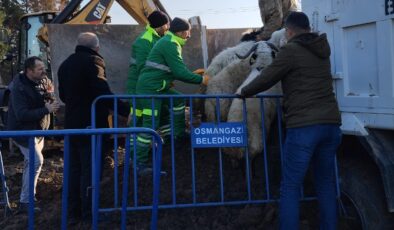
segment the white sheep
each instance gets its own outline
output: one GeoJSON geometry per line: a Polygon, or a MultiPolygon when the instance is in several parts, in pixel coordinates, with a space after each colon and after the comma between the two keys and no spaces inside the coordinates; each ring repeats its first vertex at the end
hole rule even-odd
{"type": "Polygon", "coordinates": [[[244,41],[246,42],[242,42],[237,45],[233,47],[228,48],[222,51],[212,59],[212,60],[206,71],[206,75],[207,74],[213,78],[222,70],[234,61],[239,61],[239,59],[236,54],[243,53],[245,53],[252,48],[255,43],[255,41],[244,41]]]}
{"type": "MultiPolygon", "coordinates": [[[[228,48],[222,51],[217,55],[213,59],[207,69],[205,73],[211,77],[211,81],[225,68],[229,66],[231,63],[240,61],[236,54],[239,53],[246,53],[255,44],[255,40],[245,40],[240,42],[240,43],[233,47],[228,48]]],[[[198,98],[193,99],[194,113],[204,114],[204,99],[198,98]]],[[[248,34],[250,37],[241,39],[251,39],[256,38],[256,32],[252,30],[252,32],[244,34],[244,36],[248,34]]],[[[198,94],[207,94],[207,87],[200,87],[198,94]]],[[[218,77],[220,78],[225,75],[229,75],[223,73],[218,77]]],[[[229,67],[229,69],[233,69],[235,64],[234,63],[233,67],[229,67]]],[[[243,76],[247,73],[242,73],[243,76]]],[[[233,79],[227,79],[231,81],[233,79]]],[[[240,84],[243,82],[239,83],[240,84]]],[[[231,93],[233,92],[228,92],[231,93]]]]}
{"type": "MultiPolygon", "coordinates": [[[[262,134],[263,134],[262,130],[261,103],[260,99],[256,98],[246,98],[247,119],[249,156],[253,159],[256,155],[261,153],[263,149],[262,134]]],[[[274,56],[273,52],[277,51],[269,43],[265,43],[265,45],[259,45],[253,55],[257,55],[255,58],[254,68],[247,78],[237,90],[236,94],[240,94],[241,89],[257,77],[265,67],[272,63],[274,56]]],[[[269,98],[263,99],[264,107],[264,125],[266,130],[266,134],[269,134],[270,127],[276,115],[276,99],[269,98]]],[[[232,103],[228,113],[227,122],[240,122],[244,120],[243,111],[243,100],[237,98],[232,101],[232,103]]],[[[244,155],[244,148],[225,148],[224,152],[238,159],[242,158],[244,155]]],[[[280,84],[276,84],[275,86],[264,92],[264,94],[281,94],[281,88],[280,84]]]]}
{"type": "MultiPolygon", "coordinates": [[[[232,63],[216,75],[216,77],[212,78],[209,82],[206,90],[206,94],[210,95],[225,94],[233,94],[246,78],[251,70],[251,66],[248,60],[240,60],[238,57],[238,60],[232,63]]],[[[205,109],[204,109],[207,121],[216,121],[216,99],[206,99],[205,102],[205,109]]],[[[220,109],[220,121],[226,121],[227,117],[227,114],[231,104],[231,99],[219,99],[220,109]]]]}
{"type": "Polygon", "coordinates": [[[261,28],[258,29],[250,30],[245,31],[242,35],[241,40],[240,38],[240,43],[235,46],[227,48],[222,51],[214,57],[207,69],[206,72],[209,76],[214,77],[223,69],[227,66],[234,61],[238,59],[236,54],[245,53],[253,46],[258,39],[258,35],[262,32],[261,28]]]}
{"type": "MultiPolygon", "coordinates": [[[[260,41],[255,43],[252,47],[241,55],[237,53],[238,59],[243,59],[234,62],[217,74],[208,84],[206,94],[212,95],[213,94],[234,94],[235,92],[248,76],[252,69],[258,69],[269,64],[277,49],[275,46],[268,42],[264,41],[260,41]],[[265,57],[268,54],[270,55],[270,60],[265,57]]],[[[216,99],[206,99],[204,110],[207,120],[208,121],[216,121],[216,99]]],[[[220,121],[226,121],[231,102],[231,99],[220,99],[220,121]]]]}
{"type": "MultiPolygon", "coordinates": [[[[262,153],[263,149],[263,139],[261,103],[261,99],[257,98],[246,98],[247,119],[248,139],[248,151],[250,159],[254,159],[255,156],[262,153]]],[[[277,114],[276,106],[278,106],[275,98],[263,98],[264,112],[264,121],[265,133],[267,136],[270,132],[270,128],[277,114]]],[[[243,101],[240,99],[234,99],[232,103],[228,113],[227,122],[241,122],[244,120],[243,111],[243,101]]],[[[236,159],[240,159],[244,157],[244,148],[225,148],[223,151],[227,154],[231,155],[236,159]]],[[[263,94],[267,95],[278,94],[282,93],[280,82],[273,87],[263,93],[263,94]]],[[[253,75],[256,76],[260,73],[256,73],[249,75],[248,80],[253,79],[253,75]]],[[[245,84],[244,84],[238,88],[241,89],[245,84]]],[[[267,138],[266,136],[263,138],[267,138]]]]}
{"type": "Polygon", "coordinates": [[[272,33],[271,38],[267,41],[273,44],[277,47],[280,48],[286,44],[287,43],[287,39],[285,33],[285,28],[280,29],[272,33]]]}

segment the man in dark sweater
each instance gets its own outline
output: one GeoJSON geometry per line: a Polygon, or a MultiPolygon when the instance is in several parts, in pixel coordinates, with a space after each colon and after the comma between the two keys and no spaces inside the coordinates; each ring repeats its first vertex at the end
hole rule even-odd
{"type": "MultiPolygon", "coordinates": [[[[59,88],[59,94],[60,98],[65,104],[65,129],[84,129],[91,126],[91,105],[95,98],[102,95],[113,95],[107,82],[104,59],[99,53],[99,40],[97,34],[86,32],[79,34],[75,53],[69,56],[61,65],[58,70],[59,88]]],[[[81,219],[85,221],[90,221],[91,217],[91,178],[91,169],[92,165],[90,136],[74,136],[70,138],[70,175],[69,210],[70,216],[69,223],[75,223],[81,219]]],[[[96,122],[95,126],[98,128],[109,128],[108,117],[109,113],[113,108],[113,99],[109,100],[103,100],[96,104],[96,122]]],[[[119,113],[127,118],[129,111],[128,105],[119,101],[119,113]]],[[[109,142],[104,140],[103,143],[109,142]]]]}
{"type": "Polygon", "coordinates": [[[333,90],[330,63],[330,48],[325,34],[320,35],[311,33],[308,17],[303,12],[292,12],[286,20],[285,25],[288,43],[282,47],[276,58],[271,65],[264,69],[260,75],[241,90],[241,98],[253,95],[269,88],[279,81],[282,83],[285,120],[287,130],[283,158],[280,205],[280,229],[298,229],[300,189],[303,183],[304,177],[310,163],[313,165],[315,184],[320,207],[320,221],[321,229],[335,229],[337,224],[335,177],[334,164],[336,151],[341,141],[341,133],[340,129],[341,119],[333,90]]]}
{"type": "MultiPolygon", "coordinates": [[[[8,130],[47,130],[50,124],[50,113],[54,112],[60,107],[57,101],[49,100],[48,95],[52,84],[47,84],[49,81],[46,76],[44,64],[40,58],[34,56],[27,59],[24,64],[24,71],[15,77],[9,86],[11,94],[10,95],[7,125],[8,130]]],[[[22,188],[20,198],[20,211],[27,211],[29,200],[29,141],[27,137],[19,137],[14,139],[17,145],[24,157],[24,167],[22,181],[22,188]]],[[[36,188],[37,182],[42,166],[44,158],[43,159],[42,150],[44,146],[44,137],[34,137],[34,194],[36,193],[36,188]]],[[[35,210],[40,211],[37,207],[35,210]]]]}

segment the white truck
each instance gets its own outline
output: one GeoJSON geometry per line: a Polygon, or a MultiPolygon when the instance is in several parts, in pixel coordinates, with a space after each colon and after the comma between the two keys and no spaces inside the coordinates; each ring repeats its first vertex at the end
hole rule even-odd
{"type": "Polygon", "coordinates": [[[358,220],[361,224],[360,229],[394,229],[394,0],[302,0],[302,10],[309,16],[313,31],[327,34],[331,48],[331,56],[332,70],[336,94],[342,116],[342,130],[345,135],[338,155],[339,167],[341,177],[342,205],[345,216],[358,220]]]}

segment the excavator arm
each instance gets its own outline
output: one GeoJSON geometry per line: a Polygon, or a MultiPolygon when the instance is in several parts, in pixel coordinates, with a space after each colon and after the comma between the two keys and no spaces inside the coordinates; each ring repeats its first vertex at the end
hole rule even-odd
{"type": "MultiPolygon", "coordinates": [[[[101,24],[105,23],[109,11],[113,4],[114,0],[92,0],[87,4],[80,10],[77,10],[79,6],[83,0],[72,0],[59,15],[55,17],[51,23],[58,24],[101,24]]],[[[125,10],[128,14],[134,18],[138,23],[142,25],[146,25],[148,21],[147,18],[150,13],[156,10],[160,10],[168,14],[159,0],[116,0],[125,10]]],[[[37,36],[41,41],[47,44],[48,38],[46,25],[40,29],[40,30],[37,36]]]]}
{"type": "MultiPolygon", "coordinates": [[[[83,0],[72,0],[60,14],[54,19],[53,23],[80,24],[100,24],[104,23],[110,9],[114,1],[115,0],[92,0],[80,10],[77,13],[77,8],[83,0]]],[[[125,10],[131,16],[140,24],[145,25],[147,22],[147,16],[155,10],[160,10],[166,12],[162,4],[157,0],[116,0],[125,10]]]]}

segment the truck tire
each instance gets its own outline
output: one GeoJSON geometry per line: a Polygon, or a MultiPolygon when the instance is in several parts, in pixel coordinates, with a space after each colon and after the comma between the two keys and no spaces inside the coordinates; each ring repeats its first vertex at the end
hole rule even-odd
{"type": "Polygon", "coordinates": [[[343,158],[340,161],[340,174],[341,198],[344,204],[345,215],[351,213],[349,214],[354,216],[347,219],[359,219],[359,226],[364,230],[375,230],[394,229],[394,214],[388,212],[383,186],[379,171],[371,158],[361,155],[343,158]]]}

